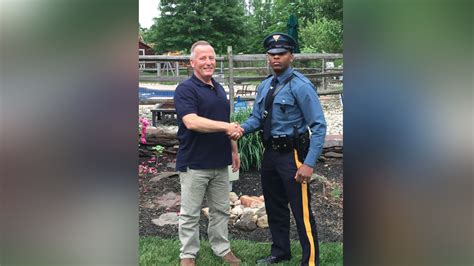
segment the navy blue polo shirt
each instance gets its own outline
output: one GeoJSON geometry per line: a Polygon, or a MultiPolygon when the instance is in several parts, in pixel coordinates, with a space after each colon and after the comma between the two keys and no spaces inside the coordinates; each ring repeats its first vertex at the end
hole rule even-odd
{"type": "Polygon", "coordinates": [[[230,105],[223,87],[212,78],[213,86],[206,84],[200,80],[193,74],[193,76],[179,84],[175,91],[174,99],[178,120],[178,131],[177,135],[179,142],[179,149],[177,154],[176,169],[179,171],[186,171],[188,166],[191,169],[208,169],[225,167],[232,164],[231,149],[231,142],[225,132],[205,133],[201,133],[196,131],[188,130],[182,120],[185,115],[194,113],[201,117],[224,122],[229,122],[230,109],[230,105]]]}

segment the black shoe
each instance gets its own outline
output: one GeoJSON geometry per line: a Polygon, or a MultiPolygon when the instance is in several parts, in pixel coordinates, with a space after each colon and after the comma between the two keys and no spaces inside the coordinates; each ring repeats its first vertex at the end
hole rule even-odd
{"type": "Polygon", "coordinates": [[[257,260],[256,264],[264,265],[277,263],[282,261],[286,261],[291,259],[291,256],[284,256],[278,257],[271,255],[270,255],[265,258],[257,260]]]}

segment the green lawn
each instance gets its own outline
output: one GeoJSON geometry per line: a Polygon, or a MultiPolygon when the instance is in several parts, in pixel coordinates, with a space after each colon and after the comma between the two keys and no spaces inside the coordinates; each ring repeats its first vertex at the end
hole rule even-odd
{"type": "MultiPolygon", "coordinates": [[[[173,239],[166,239],[155,237],[140,237],[139,249],[140,252],[139,265],[144,266],[179,265],[179,249],[180,245],[179,240],[173,239]]],[[[255,265],[255,261],[260,258],[264,257],[269,253],[271,243],[264,243],[241,240],[232,240],[231,245],[233,252],[243,261],[242,265],[255,265]]],[[[343,265],[342,252],[342,243],[322,243],[320,246],[320,254],[321,266],[328,265],[343,265]]],[[[203,240],[197,261],[197,265],[210,266],[225,265],[220,258],[213,255],[209,242],[203,240]]],[[[301,256],[301,248],[299,242],[295,241],[292,244],[292,251],[293,259],[288,262],[275,265],[299,265],[301,256]]]]}

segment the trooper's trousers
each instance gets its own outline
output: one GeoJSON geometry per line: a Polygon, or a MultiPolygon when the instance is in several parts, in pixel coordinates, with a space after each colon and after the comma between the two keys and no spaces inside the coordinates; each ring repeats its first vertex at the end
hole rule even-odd
{"type": "Polygon", "coordinates": [[[271,255],[279,257],[291,257],[289,233],[290,225],[290,212],[288,207],[288,203],[290,204],[296,223],[303,254],[302,253],[301,265],[319,265],[319,247],[315,220],[310,205],[311,195],[308,183],[299,183],[294,179],[297,169],[301,165],[296,154],[296,149],[292,152],[283,152],[275,151],[270,148],[265,150],[262,161],[261,176],[262,187],[268,219],[269,226],[273,241],[271,249],[271,255]]]}

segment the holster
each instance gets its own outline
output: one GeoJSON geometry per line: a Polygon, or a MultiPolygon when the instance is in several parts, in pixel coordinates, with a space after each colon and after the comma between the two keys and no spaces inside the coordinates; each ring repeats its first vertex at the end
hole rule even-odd
{"type": "Polygon", "coordinates": [[[295,126],[294,131],[294,148],[295,148],[297,152],[298,160],[302,163],[303,163],[308,153],[309,149],[310,140],[309,136],[309,132],[307,129],[304,134],[299,134],[295,126]]]}

